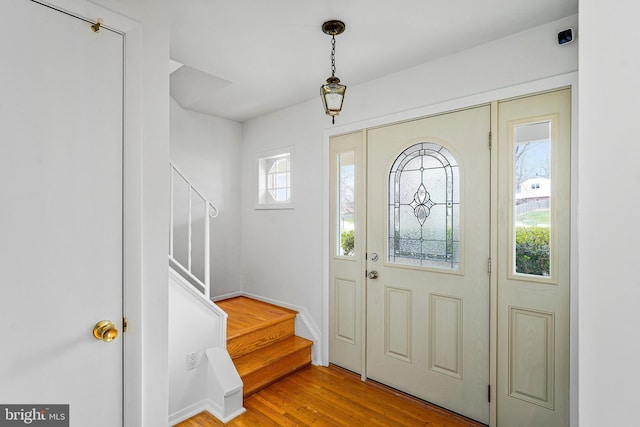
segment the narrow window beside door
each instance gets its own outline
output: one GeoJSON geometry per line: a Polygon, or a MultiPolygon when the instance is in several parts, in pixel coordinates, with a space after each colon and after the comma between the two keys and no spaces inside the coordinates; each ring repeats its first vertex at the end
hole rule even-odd
{"type": "Polygon", "coordinates": [[[337,154],[338,170],[338,225],[337,229],[339,234],[336,240],[339,244],[336,250],[337,255],[342,256],[354,256],[355,236],[355,155],[354,151],[345,152],[337,154]]]}
{"type": "Polygon", "coordinates": [[[513,242],[514,252],[512,269],[515,274],[519,274],[546,277],[550,276],[551,247],[550,243],[551,225],[551,156],[550,121],[537,122],[514,126],[514,140],[513,177],[514,201],[513,242]]]}

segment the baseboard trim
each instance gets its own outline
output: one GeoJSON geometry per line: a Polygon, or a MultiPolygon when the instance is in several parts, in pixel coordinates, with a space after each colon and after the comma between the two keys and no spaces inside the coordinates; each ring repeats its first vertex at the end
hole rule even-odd
{"type": "Polygon", "coordinates": [[[173,426],[204,411],[207,410],[208,406],[206,400],[202,400],[186,407],[169,415],[169,425],[173,426]]]}
{"type": "Polygon", "coordinates": [[[226,417],[223,416],[221,409],[211,399],[204,399],[172,414],[169,417],[169,425],[173,426],[198,414],[206,411],[223,423],[227,423],[233,419],[246,411],[246,409],[242,408],[226,417]]]}
{"type": "Polygon", "coordinates": [[[214,297],[212,296],[211,298],[213,302],[215,302],[219,301],[236,297],[246,295],[242,292],[233,292],[227,294],[219,295],[214,297]]]}

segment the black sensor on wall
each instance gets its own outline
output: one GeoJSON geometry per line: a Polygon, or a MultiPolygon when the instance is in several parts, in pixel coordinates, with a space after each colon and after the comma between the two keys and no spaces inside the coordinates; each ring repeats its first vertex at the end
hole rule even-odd
{"type": "Polygon", "coordinates": [[[571,28],[558,32],[558,44],[560,45],[564,45],[570,43],[574,40],[573,31],[571,28]]]}

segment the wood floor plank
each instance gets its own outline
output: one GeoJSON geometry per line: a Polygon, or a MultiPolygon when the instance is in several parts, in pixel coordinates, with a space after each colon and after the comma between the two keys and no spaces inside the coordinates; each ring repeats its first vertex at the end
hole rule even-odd
{"type": "MultiPolygon", "coordinates": [[[[313,427],[394,426],[410,427],[415,426],[444,427],[482,427],[483,425],[430,404],[368,381],[363,383],[358,375],[334,366],[326,367],[310,366],[268,387],[246,399],[244,405],[248,411],[225,424],[232,427],[315,426],[313,427]]],[[[216,427],[225,425],[207,413],[202,413],[177,425],[179,427],[216,427]]]]}

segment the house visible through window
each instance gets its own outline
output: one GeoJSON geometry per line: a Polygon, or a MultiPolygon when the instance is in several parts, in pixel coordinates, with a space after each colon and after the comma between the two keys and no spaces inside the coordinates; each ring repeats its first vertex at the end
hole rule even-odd
{"type": "Polygon", "coordinates": [[[513,219],[511,223],[512,233],[511,275],[550,277],[555,250],[553,236],[554,230],[552,220],[553,216],[552,185],[552,159],[553,145],[551,129],[552,121],[546,121],[519,124],[513,126],[513,158],[512,162],[513,219]]]}
{"type": "Polygon", "coordinates": [[[292,159],[293,150],[291,147],[285,149],[277,150],[267,153],[263,153],[258,156],[258,195],[256,209],[282,209],[293,208],[292,199],[292,159]]]}

